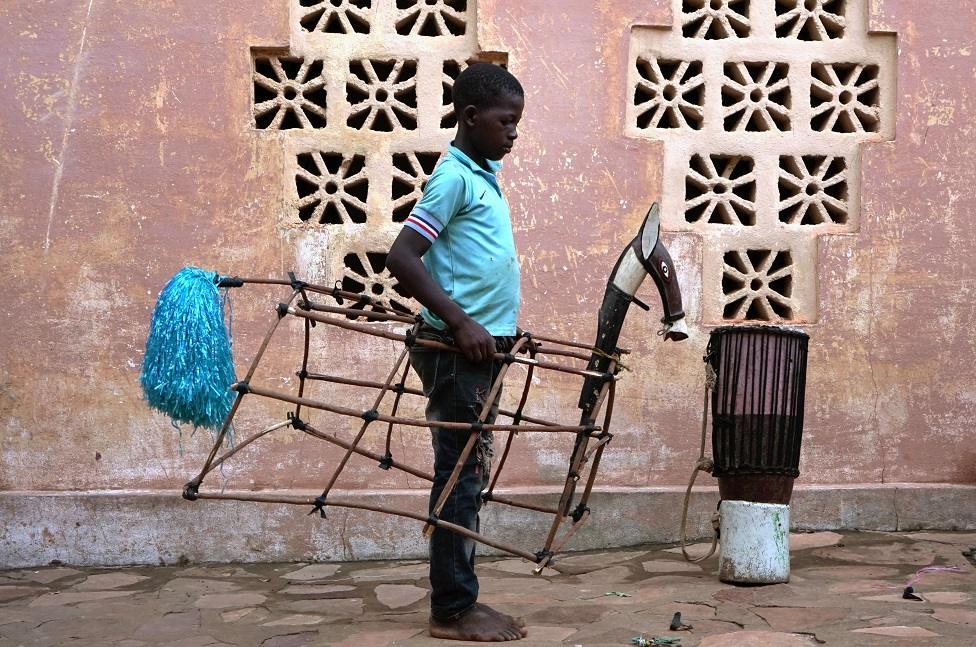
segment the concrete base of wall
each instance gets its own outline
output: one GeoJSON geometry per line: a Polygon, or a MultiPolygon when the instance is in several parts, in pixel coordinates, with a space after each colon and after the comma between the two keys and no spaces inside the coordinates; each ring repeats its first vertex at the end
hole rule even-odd
{"type": "MultiPolygon", "coordinates": [[[[31,567],[57,562],[76,565],[170,564],[174,563],[360,560],[425,557],[426,549],[418,521],[359,510],[327,508],[328,519],[307,515],[306,507],[219,501],[186,502],[177,493],[150,491],[15,492],[0,492],[0,568],[31,567]]],[[[906,531],[923,529],[976,530],[976,486],[941,484],[888,484],[884,485],[796,486],[793,497],[791,515],[793,529],[906,531]]],[[[608,488],[595,491],[591,500],[592,517],[566,546],[571,551],[678,541],[684,488],[608,488]]],[[[493,538],[534,552],[543,546],[550,516],[491,503],[483,511],[482,526],[493,538]]],[[[426,508],[426,494],[418,491],[336,492],[336,497],[358,497],[373,504],[420,511],[426,508]]],[[[710,519],[718,501],[717,488],[700,488],[693,495],[689,515],[689,536],[701,538],[710,535],[710,519]]],[[[522,489],[512,497],[539,502],[556,501],[550,490],[522,489]]],[[[286,492],[314,496],[320,493],[286,492]]]]}

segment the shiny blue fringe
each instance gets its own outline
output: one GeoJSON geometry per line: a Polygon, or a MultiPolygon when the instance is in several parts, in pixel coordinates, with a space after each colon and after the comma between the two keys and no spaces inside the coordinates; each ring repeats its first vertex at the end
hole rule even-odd
{"type": "Polygon", "coordinates": [[[166,285],[160,294],[152,316],[140,380],[145,398],[150,406],[169,416],[173,421],[216,430],[221,427],[231,408],[235,395],[228,387],[236,381],[230,338],[224,322],[223,304],[217,286],[218,274],[188,266],[175,275],[166,285]]]}

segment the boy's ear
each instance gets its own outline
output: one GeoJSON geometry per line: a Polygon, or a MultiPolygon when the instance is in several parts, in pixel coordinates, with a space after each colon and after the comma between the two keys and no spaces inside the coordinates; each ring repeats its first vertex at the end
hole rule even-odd
{"type": "Polygon", "coordinates": [[[477,119],[478,113],[477,107],[473,105],[469,105],[462,109],[459,120],[469,127],[473,127],[477,119]]]}

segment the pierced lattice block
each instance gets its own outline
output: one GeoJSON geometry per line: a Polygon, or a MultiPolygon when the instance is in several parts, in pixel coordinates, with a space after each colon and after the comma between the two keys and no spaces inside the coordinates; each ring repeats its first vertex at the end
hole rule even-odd
{"type": "Polygon", "coordinates": [[[723,319],[727,321],[789,321],[793,319],[796,306],[793,297],[794,274],[797,270],[790,250],[756,249],[728,250],[723,257],[722,284],[723,304],[723,319]]]}
{"type": "Polygon", "coordinates": [[[320,60],[310,60],[282,55],[278,56],[255,56],[253,76],[254,100],[253,113],[257,129],[281,130],[304,128],[323,128],[327,126],[326,104],[327,98],[326,81],[323,75],[324,62],[320,60]]]}
{"type": "Polygon", "coordinates": [[[810,99],[812,110],[811,127],[817,131],[831,131],[841,133],[879,132],[881,123],[879,68],[876,64],[854,63],[813,63],[811,67],[812,82],[810,92],[810,99]]]}
{"type": "Polygon", "coordinates": [[[822,155],[806,155],[802,156],[780,156],[779,161],[779,200],[777,207],[779,221],[789,224],[810,225],[833,224],[847,224],[849,217],[849,189],[848,180],[849,168],[845,158],[822,155]]]}
{"type": "Polygon", "coordinates": [[[799,236],[795,230],[784,229],[768,230],[756,228],[709,230],[705,232],[706,244],[703,251],[702,298],[703,321],[709,324],[749,322],[793,323],[811,323],[817,321],[817,236],[799,236]]]}
{"type": "Polygon", "coordinates": [[[300,7],[299,22],[302,28],[307,32],[318,32],[334,34],[366,34],[370,32],[372,0],[299,0],[300,7]]]}
{"type": "Polygon", "coordinates": [[[821,41],[844,38],[847,23],[846,18],[847,0],[776,0],[776,10],[775,29],[777,37],[813,41],[821,41]]]}
{"type": "Polygon", "coordinates": [[[749,16],[750,0],[682,0],[682,33],[684,37],[708,39],[744,38],[749,36],[751,26],[749,16]]]}
{"type": "Polygon", "coordinates": [[[745,131],[758,132],[791,130],[791,96],[788,76],[789,67],[786,63],[774,62],[740,62],[725,62],[722,96],[724,127],[726,131],[745,131]]]}
{"type": "Polygon", "coordinates": [[[350,61],[346,87],[347,99],[352,107],[346,124],[352,128],[386,132],[398,130],[415,130],[417,126],[417,98],[416,87],[417,61],[409,59],[379,60],[364,59],[350,61]]]}
{"type": "Polygon", "coordinates": [[[712,155],[703,156],[695,154],[691,158],[685,181],[685,219],[691,223],[701,223],[753,226],[756,221],[756,180],[754,160],[746,156],[712,155]]]}
{"type": "Polygon", "coordinates": [[[453,89],[454,83],[462,71],[467,68],[468,64],[466,61],[453,60],[446,60],[443,64],[441,82],[442,87],[441,128],[453,128],[457,126],[457,118],[454,110],[453,101],[453,89]]]}
{"type": "Polygon", "coordinates": [[[705,79],[702,73],[702,62],[693,60],[688,61],[652,58],[638,56],[636,63],[638,75],[634,96],[636,124],[639,129],[685,129],[698,130],[702,128],[705,90],[705,79]]]}
{"type": "Polygon", "coordinates": [[[329,225],[358,224],[365,223],[367,219],[367,202],[369,182],[365,169],[365,159],[364,155],[314,151],[297,155],[298,166],[295,179],[298,196],[298,216],[301,221],[329,225]]]}
{"type": "MultiPolygon", "coordinates": [[[[416,310],[416,305],[405,293],[385,267],[386,252],[367,251],[349,253],[344,257],[343,264],[342,289],[349,292],[368,295],[387,308],[407,313],[411,313],[416,310]]],[[[354,309],[369,309],[375,311],[382,310],[368,304],[359,303],[348,305],[354,309]]]]}
{"type": "Polygon", "coordinates": [[[410,153],[397,153],[392,156],[393,174],[391,194],[393,202],[392,218],[394,222],[404,222],[420,198],[426,182],[434,170],[440,157],[440,152],[412,152],[410,153]]]}
{"type": "Polygon", "coordinates": [[[670,0],[675,19],[669,28],[637,25],[630,29],[628,92],[633,92],[625,123],[626,137],[663,141],[661,217],[663,228],[702,236],[702,319],[707,325],[752,321],[811,323],[817,321],[817,247],[821,235],[857,232],[859,224],[861,144],[893,139],[898,40],[892,34],[870,33],[870,4],[864,0],[670,0]]]}
{"type": "Polygon", "coordinates": [[[467,0],[397,0],[396,5],[397,10],[395,27],[398,34],[407,35],[432,36],[457,36],[465,34],[467,25],[467,0]]]}

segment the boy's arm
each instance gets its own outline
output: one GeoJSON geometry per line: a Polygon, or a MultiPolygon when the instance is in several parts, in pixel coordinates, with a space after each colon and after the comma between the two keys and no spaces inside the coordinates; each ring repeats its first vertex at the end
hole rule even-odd
{"type": "Polygon", "coordinates": [[[452,334],[456,344],[469,361],[481,362],[492,358],[495,352],[495,340],[484,328],[470,317],[434,282],[421,260],[432,243],[412,229],[405,227],[400,232],[388,254],[386,264],[390,272],[409,294],[445,322],[452,334]]]}

